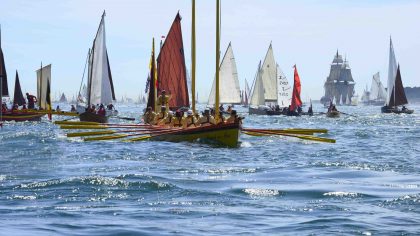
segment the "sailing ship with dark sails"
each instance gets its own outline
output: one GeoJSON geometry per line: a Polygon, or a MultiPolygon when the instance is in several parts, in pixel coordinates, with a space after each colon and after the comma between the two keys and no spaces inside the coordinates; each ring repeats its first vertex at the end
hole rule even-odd
{"type": "MultiPolygon", "coordinates": [[[[115,95],[114,88],[106,44],[105,31],[105,11],[104,11],[94,40],[93,45],[88,54],[88,72],[87,95],[87,109],[92,105],[99,105],[103,104],[105,107],[115,101],[115,95]]],[[[86,111],[80,114],[80,121],[90,121],[102,123],[107,123],[111,114],[108,113],[104,116],[88,111],[86,111]]]]}
{"type": "Polygon", "coordinates": [[[399,114],[402,113],[411,114],[415,111],[407,109],[404,105],[408,104],[408,101],[406,97],[404,88],[402,82],[400,68],[397,64],[393,46],[391,38],[390,40],[389,62],[388,73],[388,84],[387,99],[385,105],[381,109],[382,113],[395,113],[399,114]],[[403,106],[402,109],[397,108],[400,106],[403,106]]]}

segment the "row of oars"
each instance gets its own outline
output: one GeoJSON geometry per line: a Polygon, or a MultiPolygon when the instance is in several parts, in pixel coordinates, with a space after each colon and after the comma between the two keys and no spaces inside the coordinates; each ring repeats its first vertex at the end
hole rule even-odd
{"type": "Polygon", "coordinates": [[[324,129],[299,129],[295,128],[289,129],[261,129],[243,128],[242,133],[253,136],[270,136],[277,135],[297,138],[300,139],[321,142],[334,143],[337,141],[333,139],[332,139],[314,136],[312,136],[316,133],[328,133],[328,130],[324,129]]]}
{"type": "MultiPolygon", "coordinates": [[[[72,130],[81,130],[85,129],[92,130],[101,130],[99,131],[75,132],[67,133],[67,137],[83,137],[85,141],[92,141],[109,140],[126,138],[130,138],[123,141],[137,141],[146,140],[155,137],[170,134],[174,134],[178,132],[182,132],[182,128],[173,128],[159,127],[143,124],[119,124],[114,123],[102,124],[94,122],[64,121],[57,121],[54,123],[60,125],[61,129],[72,130]]],[[[334,139],[325,138],[313,136],[316,133],[325,133],[329,132],[325,129],[264,129],[242,128],[241,132],[247,135],[256,136],[269,136],[278,135],[313,141],[322,142],[335,143],[334,139]]]]}

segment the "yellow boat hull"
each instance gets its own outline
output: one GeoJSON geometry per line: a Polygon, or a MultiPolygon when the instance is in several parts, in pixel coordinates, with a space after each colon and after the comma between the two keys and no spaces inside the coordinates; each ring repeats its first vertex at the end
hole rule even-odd
{"type": "Polygon", "coordinates": [[[150,140],[160,141],[179,142],[192,142],[196,141],[201,142],[218,144],[219,145],[229,147],[238,147],[239,131],[239,124],[220,124],[218,125],[209,126],[203,127],[191,128],[183,130],[183,131],[165,135],[161,135],[151,138],[150,140]]]}

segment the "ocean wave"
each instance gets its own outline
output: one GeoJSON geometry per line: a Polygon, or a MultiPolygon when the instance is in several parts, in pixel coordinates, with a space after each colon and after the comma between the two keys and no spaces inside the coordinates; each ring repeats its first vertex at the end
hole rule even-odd
{"type": "Polygon", "coordinates": [[[243,192],[247,194],[252,197],[271,197],[280,195],[280,191],[273,189],[268,189],[250,188],[245,188],[247,189],[243,189],[243,192]]]}
{"type": "Polygon", "coordinates": [[[338,191],[340,192],[328,192],[323,194],[323,196],[334,197],[357,197],[361,195],[359,193],[349,192],[342,192],[338,191]]]}

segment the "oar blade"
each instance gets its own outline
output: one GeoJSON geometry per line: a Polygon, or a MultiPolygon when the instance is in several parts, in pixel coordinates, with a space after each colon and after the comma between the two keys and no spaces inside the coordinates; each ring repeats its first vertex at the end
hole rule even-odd
{"type": "Polygon", "coordinates": [[[78,121],[55,121],[54,124],[61,125],[100,125],[100,123],[94,122],[78,121]]]}
{"type": "Polygon", "coordinates": [[[62,129],[105,129],[109,128],[107,126],[95,125],[63,125],[59,127],[62,129]]]}
{"type": "Polygon", "coordinates": [[[144,136],[138,137],[137,138],[133,138],[125,140],[127,142],[131,142],[142,141],[152,138],[152,136],[148,135],[144,136]]]}
{"type": "Polygon", "coordinates": [[[109,130],[104,130],[106,131],[101,131],[87,132],[67,133],[67,137],[80,137],[91,136],[104,135],[109,134],[113,134],[117,131],[109,130]]]}

